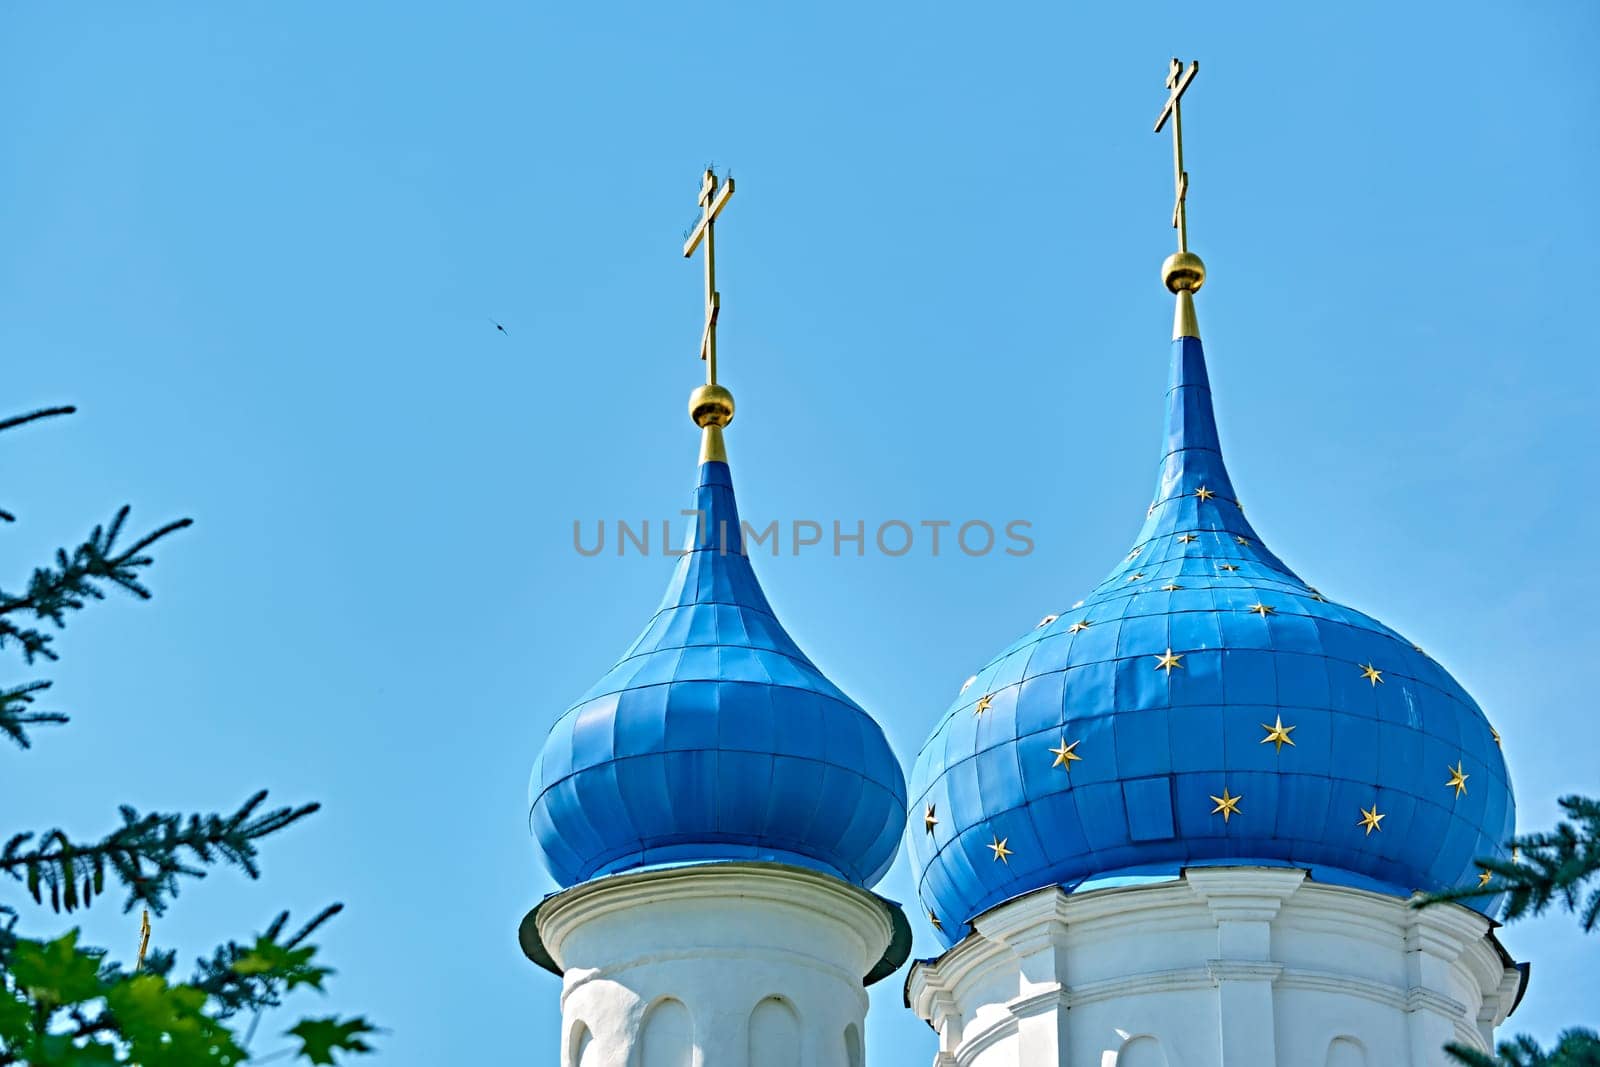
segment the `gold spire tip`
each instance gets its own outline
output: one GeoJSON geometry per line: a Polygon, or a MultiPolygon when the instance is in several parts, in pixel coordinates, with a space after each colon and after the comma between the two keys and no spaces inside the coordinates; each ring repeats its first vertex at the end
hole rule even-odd
{"type": "Polygon", "coordinates": [[[1193,295],[1191,291],[1186,290],[1178,292],[1174,319],[1173,340],[1190,337],[1198,340],[1200,335],[1194,306],[1193,295]]]}
{"type": "Polygon", "coordinates": [[[727,463],[728,459],[721,426],[709,425],[703,428],[698,464],[702,465],[709,462],[716,462],[727,463]]]}

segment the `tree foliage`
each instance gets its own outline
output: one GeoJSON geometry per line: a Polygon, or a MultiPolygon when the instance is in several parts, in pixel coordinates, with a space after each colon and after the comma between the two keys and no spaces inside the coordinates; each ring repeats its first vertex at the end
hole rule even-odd
{"type": "MultiPolygon", "coordinates": [[[[1478,861],[1479,868],[1491,876],[1485,885],[1449,891],[1424,898],[1417,905],[1424,907],[1443,902],[1507,895],[1503,918],[1507,922],[1542,914],[1554,904],[1577,915],[1584,932],[1592,932],[1600,921],[1600,800],[1573,795],[1558,801],[1566,816],[1553,831],[1515,837],[1510,859],[1485,858],[1478,861]]],[[[1445,1047],[1454,1060],[1470,1067],[1600,1067],[1600,1033],[1575,1027],[1562,1033],[1555,1047],[1546,1053],[1534,1039],[1524,1034],[1500,1044],[1492,1056],[1455,1042],[1445,1047]]]]}
{"type": "MultiPolygon", "coordinates": [[[[124,892],[123,911],[142,906],[159,915],[177,897],[182,880],[201,878],[219,863],[258,877],[258,842],[315,812],[318,804],[268,808],[266,791],[254,793],[232,814],[142,813],[121,805],[120,824],[99,839],[79,840],[60,829],[15,832],[0,849],[0,872],[22,888],[15,904],[0,902],[0,1066],[66,1067],[136,1064],[146,1067],[226,1067],[251,1061],[250,1040],[263,1012],[278,1007],[297,990],[321,991],[332,970],[319,962],[309,936],[342,909],[333,904],[288,936],[286,912],[249,940],[220,945],[182,981],[174,977],[176,952],[159,949],[130,968],[79,942],[78,929],[38,938],[23,932],[24,908],[60,914],[88,908],[111,887],[124,892]],[[250,1016],[242,1035],[237,1024],[250,1016]]],[[[61,549],[50,564],[36,568],[18,593],[0,587],[0,651],[15,651],[28,666],[59,658],[52,642],[72,614],[115,589],[145,600],[152,594],[142,581],[153,545],[190,524],[188,518],[168,523],[130,541],[123,536],[130,510],[125,506],[71,550],[61,549]]],[[[289,1056],[310,1064],[334,1064],[339,1053],[368,1053],[374,1028],[365,1018],[303,1017],[284,1034],[294,1043],[268,1057],[289,1056]]],[[[31,728],[65,724],[66,714],[35,706],[51,682],[34,678],[0,687],[0,735],[24,750],[32,746],[31,728]]],[[[59,406],[0,420],[0,432],[73,411],[59,406]]],[[[0,509],[0,522],[15,522],[15,515],[0,509]]]]}
{"type": "Polygon", "coordinates": [[[1562,1032],[1555,1047],[1546,1053],[1532,1037],[1520,1035],[1514,1040],[1501,1043],[1493,1056],[1453,1043],[1445,1047],[1452,1058],[1468,1067],[1600,1067],[1600,1036],[1591,1030],[1575,1028],[1562,1032]]]}
{"type": "Polygon", "coordinates": [[[1487,885],[1453,890],[1427,898],[1422,905],[1507,894],[1503,920],[1507,922],[1544,913],[1552,904],[1559,903],[1564,910],[1576,913],[1584,932],[1592,932],[1600,921],[1600,801],[1576,795],[1561,798],[1558,803],[1566,816],[1553,831],[1526,835],[1512,840],[1512,859],[1485,858],[1478,861],[1479,868],[1492,876],[1487,885]]]}

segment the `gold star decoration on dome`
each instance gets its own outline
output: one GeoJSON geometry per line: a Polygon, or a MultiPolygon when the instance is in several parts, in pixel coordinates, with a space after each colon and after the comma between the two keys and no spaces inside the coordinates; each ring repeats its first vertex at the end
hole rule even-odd
{"type": "Polygon", "coordinates": [[[1492,874],[1486,870],[1479,873],[1477,883],[1480,888],[1488,885],[1492,878],[1492,874]]]}
{"type": "Polygon", "coordinates": [[[1071,624],[1068,628],[1068,632],[1074,634],[1088,628],[1091,624],[1088,620],[1080,620],[1071,624]]]}
{"type": "Polygon", "coordinates": [[[1194,495],[1201,501],[1212,499],[1216,495],[1214,491],[1210,490],[1206,486],[1201,486],[1196,490],[1194,495]]]}
{"type": "Polygon", "coordinates": [[[1275,613],[1275,607],[1258,602],[1250,607],[1248,610],[1263,617],[1275,613]]]}
{"type": "Polygon", "coordinates": [[[1378,669],[1371,663],[1361,665],[1362,677],[1370,682],[1374,687],[1378,684],[1383,683],[1382,671],[1378,669]]]}
{"type": "Polygon", "coordinates": [[[1285,726],[1281,720],[1281,715],[1277,715],[1273,725],[1262,723],[1262,728],[1267,731],[1267,735],[1258,743],[1275,743],[1276,751],[1281,752],[1281,748],[1286,744],[1292,747],[1296,744],[1289,735],[1298,727],[1294,726],[1285,726]]]}
{"type": "Polygon", "coordinates": [[[1501,736],[1496,729],[1491,726],[1490,731],[1493,739],[1497,746],[1501,744],[1501,736]]]}
{"type": "Polygon", "coordinates": [[[1225,787],[1222,796],[1213,795],[1209,798],[1217,804],[1212,810],[1212,814],[1221,814],[1226,825],[1232,814],[1240,814],[1239,803],[1243,796],[1233,796],[1229,794],[1229,790],[1225,787]]]}
{"type": "Polygon", "coordinates": [[[1178,591],[1184,588],[1176,583],[1170,583],[1161,587],[1162,591],[1178,591]]]}
{"type": "Polygon", "coordinates": [[[1142,549],[1140,547],[1136,547],[1131,550],[1126,559],[1130,561],[1138,557],[1141,553],[1142,549]]]}
{"type": "Polygon", "coordinates": [[[1072,761],[1082,761],[1083,757],[1077,754],[1075,750],[1082,740],[1076,740],[1070,744],[1066,743],[1063,735],[1058,747],[1048,749],[1055,757],[1052,767],[1062,766],[1070,773],[1072,761]]]}
{"type": "Polygon", "coordinates": [[[1134,581],[1143,579],[1146,576],[1141,572],[1136,572],[1127,576],[1127,581],[1134,581]]]}
{"type": "Polygon", "coordinates": [[[1326,602],[1324,596],[1314,587],[1308,587],[1307,588],[1312,598],[1320,602],[1326,602]]]}
{"type": "Polygon", "coordinates": [[[1198,541],[1198,537],[1191,533],[1185,533],[1177,539],[1179,543],[1186,544],[1198,541]]]}
{"type": "Polygon", "coordinates": [[[1169,676],[1174,668],[1183,669],[1182,662],[1183,654],[1174,654],[1169,646],[1164,653],[1158,656],[1158,662],[1155,667],[1156,670],[1165,670],[1169,676]]]}
{"type": "Polygon", "coordinates": [[[942,931],[943,927],[942,923],[932,909],[928,909],[927,914],[929,922],[933,929],[937,931],[942,931]]]}
{"type": "Polygon", "coordinates": [[[1235,538],[1236,543],[1241,546],[1249,546],[1251,543],[1250,539],[1241,535],[1236,535],[1235,538]]]}
{"type": "Polygon", "coordinates": [[[1015,853],[1007,847],[1009,838],[1002,839],[995,835],[993,843],[988,846],[993,853],[993,860],[1009,865],[1008,857],[1015,853]]]}
{"type": "Polygon", "coordinates": [[[1467,791],[1466,781],[1471,775],[1463,772],[1462,761],[1458,760],[1457,766],[1449,769],[1450,777],[1446,784],[1446,788],[1454,788],[1457,797],[1464,795],[1467,791]]]}
{"type": "Polygon", "coordinates": [[[1055,614],[1048,614],[1043,617],[1037,625],[1036,628],[1042,628],[1049,625],[1057,620],[1059,616],[1055,614]]]}
{"type": "Polygon", "coordinates": [[[1361,808],[1361,817],[1357,825],[1365,829],[1366,836],[1370,836],[1374,830],[1381,831],[1381,821],[1386,817],[1386,813],[1380,813],[1375,802],[1370,810],[1361,808]]]}
{"type": "Polygon", "coordinates": [[[974,715],[981,717],[983,713],[990,709],[992,702],[992,694],[984,694],[976,703],[974,707],[974,715]]]}
{"type": "Polygon", "coordinates": [[[934,833],[934,829],[939,821],[936,816],[936,804],[927,804],[923,820],[926,833],[930,835],[934,833]]]}

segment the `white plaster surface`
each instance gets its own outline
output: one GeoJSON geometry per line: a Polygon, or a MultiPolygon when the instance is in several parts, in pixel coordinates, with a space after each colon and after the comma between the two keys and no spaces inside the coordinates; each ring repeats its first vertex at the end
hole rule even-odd
{"type": "Polygon", "coordinates": [[[976,918],[973,933],[935,960],[914,964],[906,983],[908,1004],[940,1035],[934,1067],[1445,1067],[1444,1043],[1456,1040],[1486,1049],[1514,1002],[1520,978],[1494,940],[1489,920],[1463,907],[1445,904],[1418,911],[1394,896],[1312,882],[1299,869],[1193,868],[1171,882],[1067,894],[1053,886],[1007,902],[976,918]]]}
{"type": "Polygon", "coordinates": [[[868,1002],[862,978],[880,960],[894,932],[887,906],[869,893],[829,876],[777,864],[727,863],[611,876],[574,887],[542,905],[537,919],[541,939],[563,972],[561,1067],[803,1067],[864,1064],[861,1039],[868,1002]]]}

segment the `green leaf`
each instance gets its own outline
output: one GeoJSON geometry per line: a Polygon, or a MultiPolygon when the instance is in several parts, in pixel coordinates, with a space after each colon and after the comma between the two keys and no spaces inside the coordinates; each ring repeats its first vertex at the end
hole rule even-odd
{"type": "Polygon", "coordinates": [[[25,1041],[31,1029],[32,1011],[27,1001],[0,989],[0,1044],[7,1046],[17,1046],[25,1041]]]}
{"type": "Polygon", "coordinates": [[[35,999],[51,1006],[63,1006],[81,1003],[98,997],[104,993],[104,985],[99,977],[100,956],[76,949],[79,932],[75,929],[49,943],[20,939],[12,951],[8,966],[17,984],[35,999]]]}
{"type": "Polygon", "coordinates": [[[106,995],[106,1005],[117,1022],[120,1038],[126,1042],[130,1061],[146,1067],[222,1067],[243,1062],[246,1056],[225,1026],[205,1013],[207,997],[203,990],[185,985],[169,985],[164,978],[146,973],[121,979],[106,995]]]}
{"type": "Polygon", "coordinates": [[[285,984],[285,989],[291,991],[301,985],[308,985],[322,992],[324,978],[333,973],[332,969],[310,963],[316,951],[315,946],[291,948],[281,945],[271,938],[262,936],[252,949],[233,964],[234,971],[248,977],[271,977],[281,979],[285,984]]]}
{"type": "Polygon", "coordinates": [[[374,1051],[359,1035],[375,1033],[376,1029],[361,1016],[340,1022],[335,1016],[318,1019],[305,1018],[287,1033],[301,1041],[300,1056],[314,1064],[335,1065],[334,1050],[360,1054],[374,1051]]]}
{"type": "Polygon", "coordinates": [[[34,1041],[25,1048],[21,1061],[31,1067],[102,1067],[106,1065],[119,1063],[114,1046],[96,1041],[86,1045],[77,1042],[67,1035],[47,1035],[34,1041]]]}

